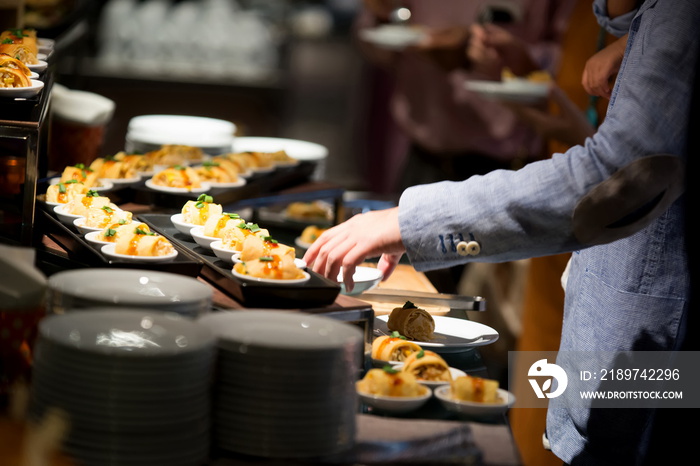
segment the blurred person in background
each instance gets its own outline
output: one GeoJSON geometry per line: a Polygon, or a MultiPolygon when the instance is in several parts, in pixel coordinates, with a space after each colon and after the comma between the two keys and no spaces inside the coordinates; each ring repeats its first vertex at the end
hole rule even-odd
{"type": "MultiPolygon", "coordinates": [[[[463,180],[474,174],[484,174],[496,169],[518,168],[543,156],[542,140],[506,106],[469,91],[464,87],[467,80],[499,80],[505,66],[521,77],[535,70],[555,71],[558,65],[561,41],[575,0],[515,0],[511,1],[417,0],[363,0],[363,8],[356,19],[355,28],[360,31],[390,22],[392,12],[398,5],[410,9],[410,24],[425,31],[425,39],[420,43],[402,50],[390,50],[360,38],[357,45],[368,61],[387,72],[383,90],[390,96],[372,96],[387,103],[391,122],[370,120],[372,126],[388,129],[396,128],[400,134],[391,133],[389,144],[395,148],[407,147],[405,153],[391,154],[391,148],[382,145],[376,133],[367,141],[370,146],[380,145],[377,150],[367,149],[374,158],[369,161],[377,179],[374,184],[391,185],[390,190],[399,192],[410,186],[444,180],[463,180]],[[392,161],[378,160],[390,157],[392,161]]],[[[440,292],[455,292],[463,270],[461,266],[445,270],[428,272],[428,276],[440,292]]]]}
{"type": "MultiPolygon", "coordinates": [[[[471,261],[495,262],[572,252],[572,259],[566,285],[560,352],[677,351],[694,338],[687,332],[691,289],[685,240],[686,212],[683,186],[690,112],[698,60],[700,4],[689,0],[676,1],[645,0],[632,16],[626,48],[604,120],[592,138],[548,159],[531,163],[516,171],[500,170],[458,182],[447,181],[408,188],[402,194],[398,207],[359,215],[325,232],[306,253],[304,259],[315,271],[334,278],[342,266],[345,285],[349,290],[355,266],[370,257],[379,257],[378,268],[388,277],[404,252],[418,270],[428,270],[471,261]]],[[[549,399],[546,433],[552,452],[567,465],[656,465],[668,460],[684,460],[693,452],[692,430],[679,428],[683,410],[643,407],[632,409],[609,409],[567,405],[561,398],[549,399]]]]}

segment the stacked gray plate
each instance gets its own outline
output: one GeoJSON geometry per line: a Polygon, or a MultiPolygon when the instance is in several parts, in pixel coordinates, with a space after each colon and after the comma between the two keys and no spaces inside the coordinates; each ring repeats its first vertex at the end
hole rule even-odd
{"type": "Polygon", "coordinates": [[[218,347],[213,399],[213,426],[214,444],[223,450],[270,458],[319,458],[346,451],[354,445],[356,425],[357,399],[354,384],[361,362],[364,335],[358,327],[331,318],[289,311],[249,310],[245,311],[223,311],[202,316],[198,321],[213,331],[218,338],[218,347]]]}
{"type": "Polygon", "coordinates": [[[213,295],[211,287],[194,278],[172,273],[135,269],[90,268],[84,269],[61,271],[48,278],[47,309],[49,313],[60,314],[79,309],[103,307],[144,308],[174,313],[193,318],[197,317],[211,310],[213,295]]]}
{"type": "Polygon", "coordinates": [[[48,408],[57,408],[67,412],[70,428],[63,445],[65,451],[81,465],[140,465],[197,466],[205,463],[209,457],[211,442],[211,406],[210,393],[216,347],[215,338],[209,330],[190,319],[173,314],[156,313],[145,310],[103,309],[98,312],[87,310],[49,316],[40,322],[34,363],[29,413],[33,420],[42,419],[48,408]]]}

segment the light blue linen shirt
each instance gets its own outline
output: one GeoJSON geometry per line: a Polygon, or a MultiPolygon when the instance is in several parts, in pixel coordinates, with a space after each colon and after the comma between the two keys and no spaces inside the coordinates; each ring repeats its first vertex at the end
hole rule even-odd
{"type": "MultiPolygon", "coordinates": [[[[442,268],[469,261],[498,262],[573,251],[568,281],[560,351],[674,350],[680,343],[690,290],[684,236],[684,197],[678,198],[661,213],[655,212],[639,229],[613,241],[582,240],[576,225],[577,210],[598,186],[603,186],[634,162],[659,153],[685,158],[686,129],[700,34],[700,3],[695,0],[646,0],[631,22],[626,53],[612,94],[606,118],[596,134],[581,145],[543,161],[532,163],[517,171],[498,171],[459,182],[444,182],[407,188],[398,204],[401,235],[411,263],[419,270],[442,268]],[[475,256],[462,256],[457,246],[462,240],[479,242],[480,252],[475,256]]],[[[553,452],[565,462],[580,465],[615,465],[640,464],[653,418],[653,410],[590,409],[564,405],[555,398],[550,401],[546,430],[553,452]]],[[[625,197],[620,194],[611,206],[625,197]]]]}

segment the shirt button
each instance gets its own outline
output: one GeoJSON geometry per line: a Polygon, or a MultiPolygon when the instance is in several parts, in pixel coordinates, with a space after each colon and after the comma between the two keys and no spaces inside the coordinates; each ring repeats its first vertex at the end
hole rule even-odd
{"type": "Polygon", "coordinates": [[[480,245],[477,241],[473,241],[465,242],[467,241],[462,241],[457,244],[457,250],[458,254],[463,256],[472,255],[478,255],[480,252],[480,245]]]}

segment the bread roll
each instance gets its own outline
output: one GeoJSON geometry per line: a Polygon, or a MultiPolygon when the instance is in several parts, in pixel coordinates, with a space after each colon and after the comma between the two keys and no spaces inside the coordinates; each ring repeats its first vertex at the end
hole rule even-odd
{"type": "Polygon", "coordinates": [[[411,354],[407,357],[401,371],[412,373],[418,380],[433,381],[443,381],[448,382],[452,380],[451,372],[448,365],[444,359],[433,351],[423,350],[411,354]]]}
{"type": "Polygon", "coordinates": [[[463,401],[490,403],[495,403],[500,401],[497,391],[499,384],[496,380],[488,379],[466,375],[455,378],[451,383],[451,390],[453,398],[463,401]]]}
{"type": "Polygon", "coordinates": [[[383,335],[375,339],[372,344],[371,358],[384,361],[396,361],[400,362],[405,361],[413,352],[419,352],[423,349],[415,342],[402,338],[383,335]]]}
{"type": "Polygon", "coordinates": [[[393,309],[388,318],[387,326],[390,331],[398,331],[401,335],[414,340],[423,341],[427,341],[433,338],[435,323],[432,315],[425,310],[417,307],[408,300],[403,307],[393,309]]]}
{"type": "Polygon", "coordinates": [[[372,395],[402,397],[412,397],[419,396],[425,393],[427,388],[420,385],[414,376],[410,373],[392,370],[373,368],[368,371],[362,380],[358,381],[356,385],[357,389],[364,393],[372,395]]]}

